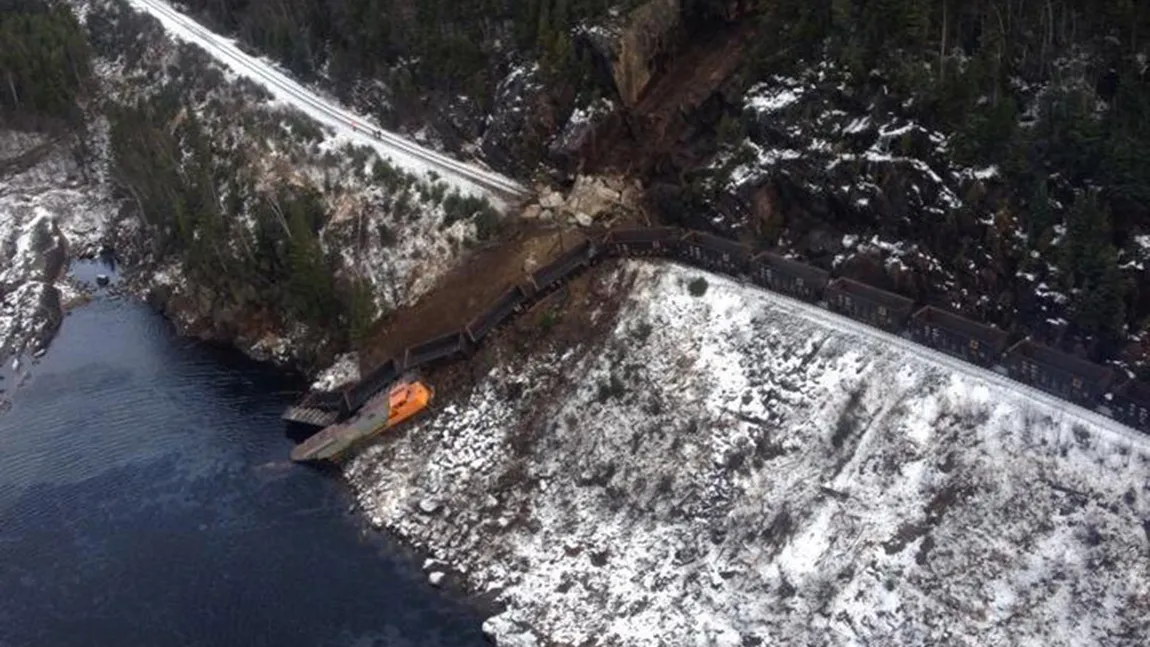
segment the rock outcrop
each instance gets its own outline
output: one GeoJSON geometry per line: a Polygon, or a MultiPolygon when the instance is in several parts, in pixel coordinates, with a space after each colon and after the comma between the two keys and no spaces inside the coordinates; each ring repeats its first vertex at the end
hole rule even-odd
{"type": "MultiPolygon", "coordinates": [[[[72,138],[52,138],[34,133],[0,132],[0,158],[29,160],[19,165],[3,165],[0,196],[0,360],[40,350],[47,346],[62,321],[66,287],[65,274],[70,255],[94,253],[102,238],[114,207],[105,187],[88,181],[73,150],[72,138]]],[[[91,134],[99,135],[103,124],[95,123],[91,134]]]]}
{"type": "Polygon", "coordinates": [[[612,216],[632,213],[640,209],[641,188],[638,183],[625,180],[622,176],[600,176],[582,175],[577,177],[572,187],[566,195],[559,191],[543,186],[538,188],[539,202],[527,206],[521,215],[525,219],[532,220],[537,218],[550,219],[556,217],[566,218],[570,223],[590,227],[596,220],[612,216]]]}
{"type": "Polygon", "coordinates": [[[588,31],[588,35],[599,52],[609,63],[617,91],[624,105],[630,107],[635,106],[665,60],[678,35],[681,24],[681,0],[650,0],[634,9],[615,24],[588,31]]]}

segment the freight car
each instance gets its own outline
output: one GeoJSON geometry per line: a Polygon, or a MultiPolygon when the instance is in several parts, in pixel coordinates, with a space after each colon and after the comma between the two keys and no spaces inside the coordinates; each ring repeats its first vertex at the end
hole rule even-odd
{"type": "Polygon", "coordinates": [[[1150,385],[1134,380],[1128,380],[1115,389],[1111,403],[1111,409],[1115,418],[1130,426],[1141,430],[1150,433],[1150,385]]]}
{"type": "Polygon", "coordinates": [[[437,361],[466,354],[469,349],[468,339],[463,332],[457,330],[407,348],[404,353],[403,366],[404,370],[408,371],[425,366],[437,361]]]}
{"type": "Polygon", "coordinates": [[[922,344],[982,366],[989,366],[1001,355],[1007,344],[1008,334],[992,326],[979,323],[933,306],[927,306],[918,310],[912,317],[907,329],[912,338],[922,344]]]}
{"type": "Polygon", "coordinates": [[[1007,332],[928,305],[917,310],[914,300],[847,277],[832,278],[831,273],[770,251],[753,254],[748,246],[709,234],[671,227],[612,229],[599,238],[579,244],[507,290],[488,308],[459,330],[408,348],[400,361],[389,361],[357,384],[335,393],[310,393],[283,418],[309,424],[329,424],[337,407],[339,419],[344,419],[386,387],[402,371],[471,353],[494,329],[537,300],[543,294],[601,258],[626,257],[672,257],[688,264],[741,277],[748,276],[756,285],[811,302],[823,300],[827,308],[867,324],[895,333],[902,332],[917,342],[988,368],[1002,364],[1002,370],[1015,379],[1081,405],[1096,407],[1126,424],[1150,433],[1150,385],[1130,380],[1108,394],[1115,378],[1112,370],[1025,339],[1006,350],[1007,332]]]}
{"type": "Polygon", "coordinates": [[[521,286],[512,286],[505,291],[489,308],[469,322],[464,329],[469,341],[474,345],[478,345],[491,331],[509,318],[519,310],[529,298],[521,286]]]}
{"type": "Polygon", "coordinates": [[[914,303],[912,299],[847,278],[841,277],[830,282],[825,290],[826,300],[831,309],[879,328],[894,332],[900,330],[913,309],[914,303]]]}
{"type": "Polygon", "coordinates": [[[791,260],[772,252],[763,252],[754,256],[749,262],[749,273],[752,281],[760,286],[808,301],[818,301],[830,279],[830,273],[804,263],[791,260]]]}
{"type": "Polygon", "coordinates": [[[556,284],[570,279],[577,273],[591,263],[598,253],[597,245],[587,239],[561,255],[553,261],[531,274],[527,279],[536,294],[544,292],[556,284]]]}
{"type": "Polygon", "coordinates": [[[751,248],[731,240],[699,232],[689,232],[680,239],[676,249],[678,257],[691,264],[706,269],[738,276],[745,273],[751,254],[751,248]]]}
{"type": "Polygon", "coordinates": [[[683,230],[671,227],[610,230],[601,241],[602,253],[607,256],[628,256],[632,257],[655,256],[670,256],[678,247],[678,243],[683,235],[683,230]]]}
{"type": "Polygon", "coordinates": [[[1113,373],[1111,369],[1024,339],[1010,348],[1004,355],[1004,364],[1012,377],[1067,400],[1081,404],[1098,404],[1113,381],[1113,373]]]}

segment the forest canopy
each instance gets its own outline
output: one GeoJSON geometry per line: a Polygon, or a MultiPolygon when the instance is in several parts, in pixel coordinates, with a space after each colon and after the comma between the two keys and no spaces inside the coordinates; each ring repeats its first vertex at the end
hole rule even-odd
{"type": "Polygon", "coordinates": [[[0,0],[0,120],[7,122],[14,120],[43,117],[76,120],[79,114],[77,101],[83,93],[90,76],[89,50],[84,32],[69,8],[59,4],[17,0],[0,0]]]}

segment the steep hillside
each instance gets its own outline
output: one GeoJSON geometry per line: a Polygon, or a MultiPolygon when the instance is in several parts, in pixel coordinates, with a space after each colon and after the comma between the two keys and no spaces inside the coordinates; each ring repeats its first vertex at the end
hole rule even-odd
{"type": "Polygon", "coordinates": [[[428,571],[456,571],[471,589],[494,593],[507,609],[485,625],[501,644],[688,645],[829,644],[1141,644],[1150,610],[1150,442],[1044,396],[1002,387],[998,380],[888,340],[819,309],[676,266],[629,263],[589,278],[587,288],[573,292],[562,327],[611,330],[580,343],[532,330],[534,317],[479,356],[431,417],[377,442],[345,469],[366,515],[432,553],[428,571]],[[542,340],[523,351],[522,335],[542,340]]]}
{"type": "Polygon", "coordinates": [[[905,2],[646,0],[508,3],[487,1],[347,3],[295,0],[271,6],[191,1],[190,10],[320,86],[437,146],[471,155],[523,178],[536,173],[567,183],[576,172],[621,173],[644,181],[654,216],[793,250],[812,262],[1027,333],[1072,352],[1140,371],[1145,365],[1150,296],[1143,289],[1150,243],[1146,196],[1150,194],[1147,62],[1150,12],[1144,3],[932,0],[905,2]]]}

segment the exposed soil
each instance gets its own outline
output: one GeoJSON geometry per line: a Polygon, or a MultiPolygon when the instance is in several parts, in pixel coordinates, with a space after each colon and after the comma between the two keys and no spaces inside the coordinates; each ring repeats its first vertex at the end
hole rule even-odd
{"type": "Polygon", "coordinates": [[[498,243],[476,250],[447,274],[436,287],[413,306],[393,312],[377,323],[369,341],[360,352],[361,368],[365,373],[412,345],[461,328],[512,285],[523,281],[527,273],[543,265],[566,249],[584,240],[588,234],[551,223],[538,223],[522,226],[498,243]]]}
{"type": "MultiPolygon", "coordinates": [[[[577,348],[580,356],[569,360],[577,362],[582,356],[599,351],[602,342],[608,339],[621,306],[629,293],[633,277],[624,277],[622,281],[608,282],[614,268],[613,262],[592,266],[530,309],[494,331],[475,355],[461,361],[448,362],[422,371],[421,377],[435,388],[437,395],[428,409],[419,416],[427,416],[455,402],[464,402],[471,390],[478,384],[498,365],[521,362],[531,354],[577,348]]],[[[519,452],[525,453],[534,440],[534,434],[547,426],[529,414],[513,435],[519,452]]],[[[504,385],[506,399],[514,404],[524,386],[510,381],[504,385]]],[[[399,429],[373,439],[370,443],[394,443],[404,431],[399,429]]],[[[521,481],[516,481],[516,488],[525,486],[521,481]]]]}
{"type": "Polygon", "coordinates": [[[716,144],[713,126],[723,114],[722,86],[733,79],[743,61],[754,32],[755,21],[744,20],[691,41],[673,59],[671,64],[644,93],[637,105],[629,111],[619,131],[600,137],[600,141],[614,141],[615,145],[603,147],[595,159],[588,161],[587,166],[592,172],[616,171],[643,177],[674,175],[698,162],[716,144]]]}

